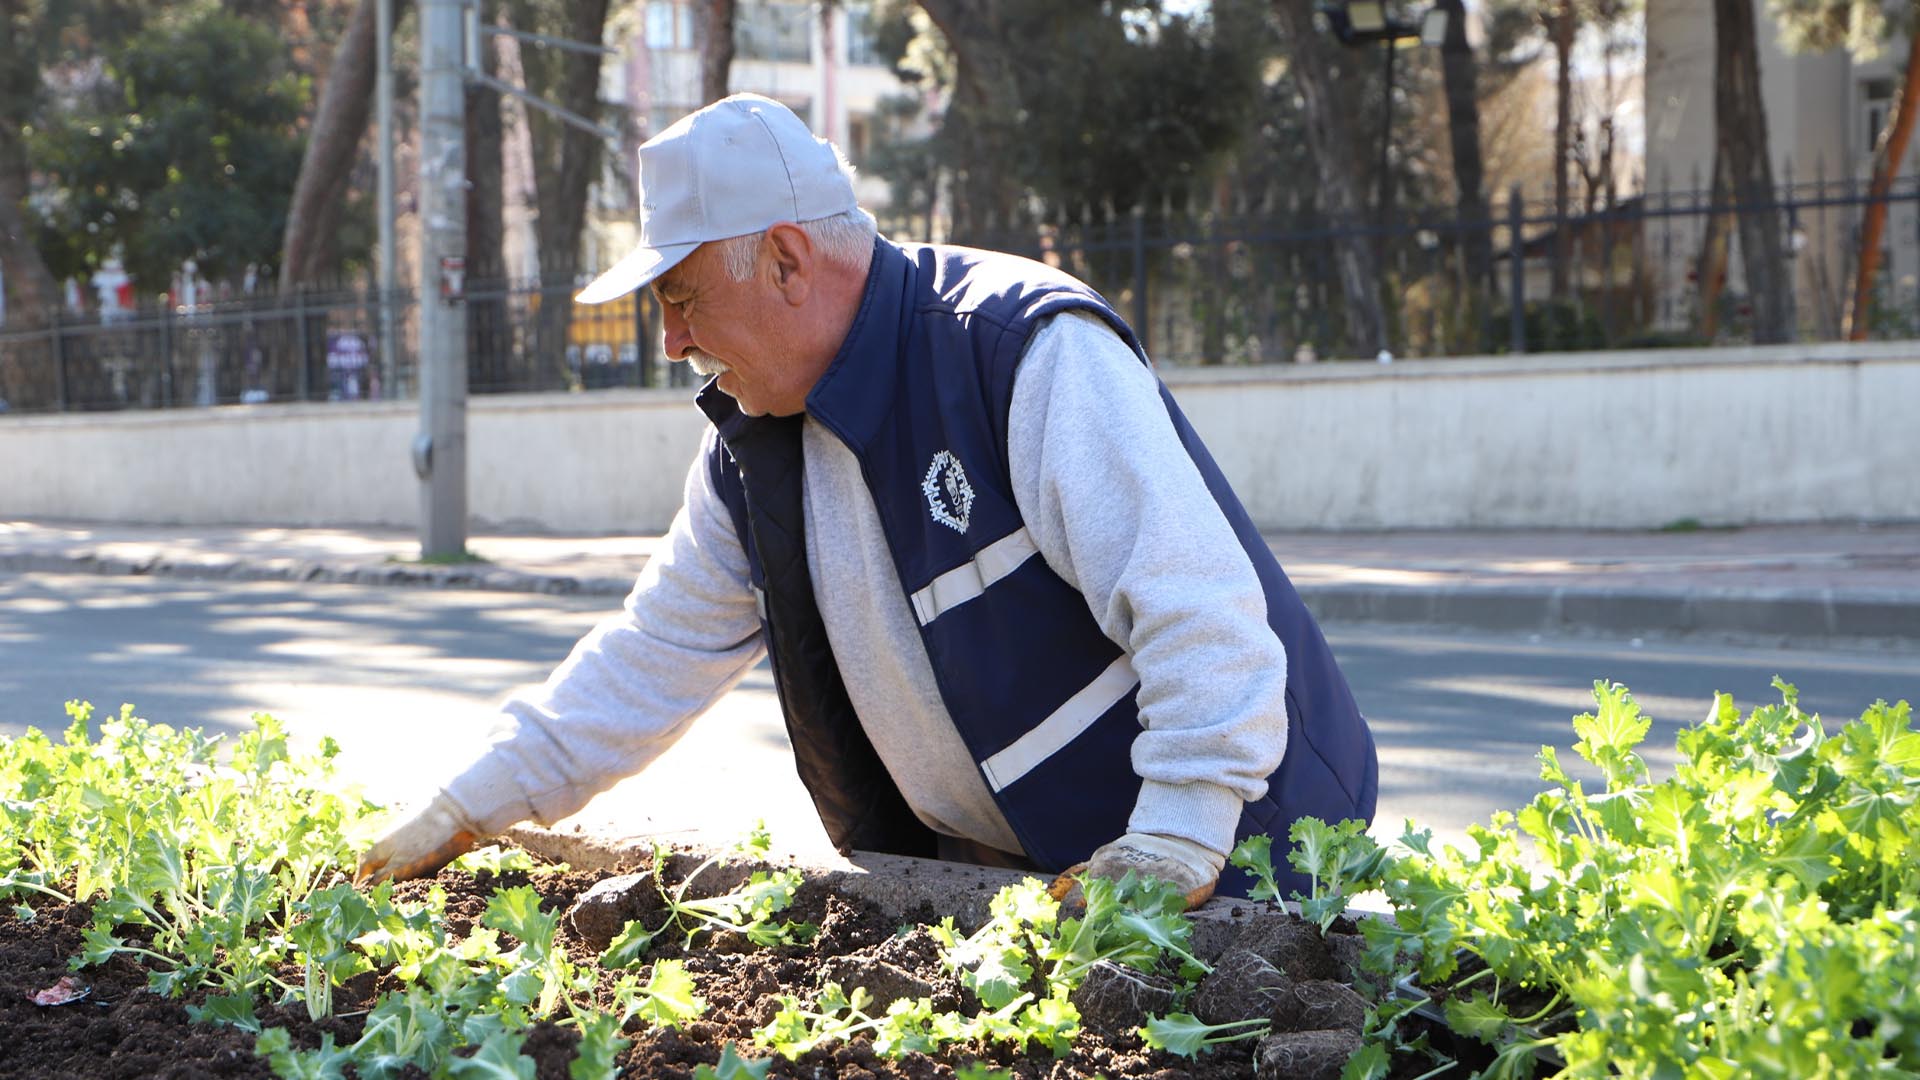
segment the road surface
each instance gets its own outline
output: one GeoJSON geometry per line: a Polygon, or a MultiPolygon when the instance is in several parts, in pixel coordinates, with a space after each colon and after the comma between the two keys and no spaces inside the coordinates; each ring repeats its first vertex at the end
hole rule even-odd
{"type": "MultiPolygon", "coordinates": [[[[542,680],[578,637],[617,605],[607,598],[374,587],[33,574],[0,576],[0,734],[64,727],[63,701],[82,697],[107,710],[130,701],[151,721],[229,731],[243,730],[256,710],[277,714],[306,745],[330,734],[344,746],[343,766],[378,798],[404,800],[481,745],[494,704],[514,687],[542,680]]],[[[1769,682],[1777,673],[1800,685],[1803,705],[1836,720],[1855,716],[1875,698],[1920,697],[1920,661],[1910,653],[1818,651],[1672,641],[1476,634],[1438,629],[1335,626],[1329,634],[1380,743],[1383,785],[1375,834],[1392,837],[1410,815],[1450,840],[1497,808],[1517,806],[1540,787],[1533,755],[1543,742],[1571,745],[1568,717],[1587,708],[1594,679],[1623,681],[1656,721],[1648,757],[1657,766],[1669,762],[1674,730],[1704,715],[1715,691],[1731,692],[1743,708],[1776,699],[1769,682]]],[[[762,666],[648,771],[597,800],[571,823],[601,831],[728,839],[765,816],[781,846],[800,852],[825,848],[825,839],[793,772],[769,677],[762,666]]]]}

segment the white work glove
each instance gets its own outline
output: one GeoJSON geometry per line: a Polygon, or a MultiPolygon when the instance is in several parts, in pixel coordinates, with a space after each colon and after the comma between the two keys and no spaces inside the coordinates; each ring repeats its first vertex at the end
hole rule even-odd
{"type": "Polygon", "coordinates": [[[390,879],[402,880],[430,875],[473,847],[479,837],[477,828],[443,792],[382,835],[360,859],[354,883],[364,885],[390,879]]]}
{"type": "Polygon", "coordinates": [[[1096,850],[1085,865],[1069,869],[1056,881],[1053,889],[1056,899],[1063,899],[1071,888],[1070,876],[1082,872],[1087,876],[1118,880],[1129,871],[1172,884],[1184,892],[1188,908],[1198,906],[1212,895],[1226,860],[1225,856],[1204,846],[1182,838],[1153,833],[1128,833],[1096,850]]]}

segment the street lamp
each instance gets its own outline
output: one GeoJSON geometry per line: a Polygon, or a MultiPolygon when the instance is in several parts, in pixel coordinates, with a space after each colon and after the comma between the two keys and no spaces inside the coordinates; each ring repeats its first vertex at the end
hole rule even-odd
{"type": "Polygon", "coordinates": [[[1358,48],[1376,42],[1385,42],[1385,84],[1379,182],[1375,205],[1380,225],[1383,231],[1391,214],[1393,188],[1389,169],[1395,56],[1401,40],[1417,38],[1425,44],[1436,46],[1443,44],[1447,29],[1448,13],[1440,7],[1430,8],[1417,23],[1395,18],[1384,0],[1323,0],[1315,8],[1314,23],[1321,32],[1330,34],[1343,45],[1358,48]]]}

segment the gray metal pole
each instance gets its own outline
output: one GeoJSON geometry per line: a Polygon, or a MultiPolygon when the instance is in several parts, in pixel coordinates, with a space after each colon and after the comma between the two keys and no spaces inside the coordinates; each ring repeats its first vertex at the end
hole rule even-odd
{"type": "Polygon", "coordinates": [[[381,396],[386,399],[400,396],[397,343],[393,305],[396,280],[394,150],[398,135],[393,128],[394,94],[392,78],[392,0],[378,0],[376,7],[376,98],[379,135],[377,198],[379,260],[378,270],[381,396]]]}
{"type": "Polygon", "coordinates": [[[464,77],[462,6],[459,0],[421,0],[421,137],[420,170],[421,240],[419,316],[419,362],[421,426],[414,448],[414,465],[422,481],[422,558],[451,557],[465,552],[467,505],[466,431],[467,374],[466,369],[467,323],[464,299],[465,218],[464,77]]]}
{"type": "Polygon", "coordinates": [[[1509,222],[1511,255],[1510,276],[1510,351],[1516,355],[1526,353],[1526,339],[1524,321],[1525,284],[1524,213],[1523,197],[1520,185],[1515,183],[1509,191],[1509,222]]]}

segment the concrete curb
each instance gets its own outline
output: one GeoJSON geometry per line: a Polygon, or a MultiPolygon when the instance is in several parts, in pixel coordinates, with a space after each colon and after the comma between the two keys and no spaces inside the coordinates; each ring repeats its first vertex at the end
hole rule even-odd
{"type": "MultiPolygon", "coordinates": [[[[1297,591],[1321,621],[1457,627],[1500,632],[1594,632],[1629,636],[1697,634],[1920,646],[1920,590],[1857,590],[1822,588],[1661,589],[1543,584],[1432,586],[1306,584],[1297,591]]],[[[403,562],[368,565],[342,565],[299,559],[250,560],[218,557],[194,559],[108,557],[84,550],[61,555],[39,552],[0,554],[0,572],[86,573],[114,576],[161,576],[186,579],[350,584],[393,587],[451,588],[558,595],[625,596],[633,586],[632,577],[576,576],[515,570],[484,563],[442,566],[403,562]]]]}
{"type": "Polygon", "coordinates": [[[1837,639],[1920,644],[1920,593],[1830,589],[1665,590],[1562,586],[1481,586],[1426,588],[1363,586],[1304,586],[1298,591],[1320,620],[1458,626],[1497,631],[1594,632],[1617,634],[1718,634],[1803,639],[1837,639]]]}
{"type": "MultiPolygon", "coordinates": [[[[1047,874],[860,851],[845,859],[830,855],[804,858],[776,854],[776,863],[797,867],[821,887],[839,895],[862,899],[903,920],[930,912],[953,917],[958,928],[969,933],[990,919],[989,903],[1001,889],[1029,878],[1049,881],[1047,874]]],[[[506,838],[538,856],[584,870],[617,871],[640,864],[651,854],[651,840],[646,837],[620,837],[589,833],[563,833],[523,823],[507,829],[506,838]]],[[[1230,932],[1257,912],[1278,912],[1299,916],[1297,903],[1272,904],[1218,895],[1190,912],[1200,923],[1221,923],[1230,932]]],[[[711,853],[712,847],[677,845],[695,858],[711,853]]],[[[1348,918],[1382,917],[1380,912],[1349,909],[1348,918]]],[[[1196,927],[1196,934],[1217,933],[1196,927]]]]}
{"type": "Polygon", "coordinates": [[[578,577],[510,570],[482,563],[441,566],[401,562],[371,566],[338,566],[322,562],[288,559],[259,562],[231,559],[174,560],[157,557],[145,560],[98,556],[87,551],[69,555],[53,555],[38,553],[0,554],[0,573],[86,573],[113,576],[160,576],[187,579],[320,583],[410,587],[478,589],[488,591],[623,596],[633,588],[631,577],[578,577]]]}

